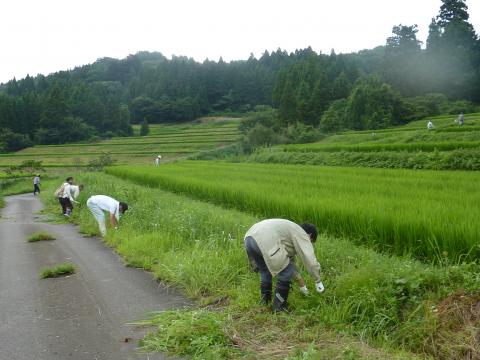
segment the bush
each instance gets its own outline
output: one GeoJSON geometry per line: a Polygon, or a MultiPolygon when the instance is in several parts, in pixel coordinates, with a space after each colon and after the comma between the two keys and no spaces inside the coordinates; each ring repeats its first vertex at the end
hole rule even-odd
{"type": "Polygon", "coordinates": [[[92,171],[101,171],[105,167],[113,165],[116,161],[109,153],[103,153],[97,158],[93,159],[89,161],[88,165],[88,169],[92,171]]]}
{"type": "Polygon", "coordinates": [[[0,136],[0,151],[6,152],[10,152],[17,151],[23,149],[27,147],[34,146],[28,135],[24,134],[15,133],[8,129],[5,129],[0,136]]]}

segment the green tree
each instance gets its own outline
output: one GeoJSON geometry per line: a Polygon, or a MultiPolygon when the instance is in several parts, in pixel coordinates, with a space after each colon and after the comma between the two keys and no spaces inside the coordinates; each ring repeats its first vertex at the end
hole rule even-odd
{"type": "Polygon", "coordinates": [[[70,115],[69,107],[61,87],[59,83],[55,83],[55,85],[51,89],[49,93],[45,102],[43,113],[42,113],[39,125],[46,129],[54,129],[58,127],[66,116],[70,115]]]}
{"type": "Polygon", "coordinates": [[[416,35],[418,31],[417,25],[405,26],[401,24],[392,28],[392,36],[387,39],[384,59],[383,64],[383,74],[388,83],[392,85],[405,96],[412,96],[423,92],[422,83],[418,81],[422,78],[421,53],[421,41],[418,40],[416,35]]]}
{"type": "Polygon", "coordinates": [[[377,129],[400,124],[402,120],[403,105],[400,97],[388,84],[382,83],[378,77],[374,76],[366,77],[358,80],[348,99],[346,111],[346,121],[348,128],[357,130],[370,129],[377,129]]]}
{"type": "Polygon", "coordinates": [[[334,132],[346,129],[349,127],[346,121],[347,109],[348,104],[347,99],[340,99],[332,102],[327,110],[323,114],[320,123],[320,129],[325,132],[334,132]]]}
{"type": "Polygon", "coordinates": [[[464,98],[476,100],[480,100],[480,93],[478,95],[480,75],[477,70],[480,63],[480,51],[478,38],[472,25],[468,21],[469,17],[468,8],[464,0],[443,0],[436,22],[432,21],[427,42],[427,51],[430,74],[435,90],[439,90],[454,98],[464,98]]]}
{"type": "Polygon", "coordinates": [[[143,120],[145,121],[142,121],[140,129],[140,136],[144,136],[148,135],[150,130],[149,129],[149,125],[147,120],[143,120]]]}

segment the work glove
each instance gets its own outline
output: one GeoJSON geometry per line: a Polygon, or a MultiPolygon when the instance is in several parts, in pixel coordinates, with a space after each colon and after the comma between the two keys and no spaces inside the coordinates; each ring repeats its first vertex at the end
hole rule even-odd
{"type": "Polygon", "coordinates": [[[324,286],[322,282],[320,282],[322,281],[316,282],[315,287],[315,288],[318,293],[323,293],[325,289],[324,290],[324,286]]]}
{"type": "Polygon", "coordinates": [[[304,295],[307,296],[309,295],[309,291],[307,287],[304,285],[303,287],[299,287],[300,292],[304,295]]]}

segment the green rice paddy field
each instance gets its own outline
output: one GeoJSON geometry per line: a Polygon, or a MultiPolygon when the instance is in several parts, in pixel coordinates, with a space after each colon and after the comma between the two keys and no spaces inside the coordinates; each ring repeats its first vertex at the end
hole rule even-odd
{"type": "Polygon", "coordinates": [[[449,172],[372,169],[287,165],[185,161],[156,169],[149,167],[112,167],[106,172],[149,186],[159,187],[167,190],[184,193],[194,197],[265,217],[284,217],[300,222],[309,220],[331,235],[347,236],[358,243],[365,243],[375,248],[401,255],[407,254],[417,258],[440,261],[446,256],[452,260],[475,259],[480,255],[480,224],[477,220],[480,215],[480,194],[478,187],[480,176],[479,172],[449,172]]]}
{"type": "Polygon", "coordinates": [[[150,132],[148,136],[137,136],[121,138],[114,138],[93,143],[80,143],[60,145],[39,145],[11,154],[0,154],[0,167],[5,167],[11,165],[17,165],[26,160],[42,161],[43,165],[47,167],[52,166],[79,167],[87,165],[89,161],[97,157],[103,153],[107,153],[120,164],[134,163],[139,164],[151,164],[158,155],[162,155],[163,161],[167,161],[184,158],[195,153],[228,145],[237,141],[239,134],[238,128],[239,122],[238,118],[229,120],[190,123],[182,125],[150,125],[150,132]]]}

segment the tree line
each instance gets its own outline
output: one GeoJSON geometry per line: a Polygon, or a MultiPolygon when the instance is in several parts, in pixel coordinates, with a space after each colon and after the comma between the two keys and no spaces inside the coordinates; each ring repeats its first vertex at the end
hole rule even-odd
{"type": "Polygon", "coordinates": [[[252,55],[248,60],[227,62],[206,60],[200,63],[183,56],[168,59],[160,53],[140,52],[121,60],[109,58],[98,59],[95,63],[48,75],[29,76],[20,80],[14,79],[0,86],[0,142],[5,150],[16,150],[32,144],[52,144],[86,140],[98,137],[127,136],[132,134],[131,123],[154,123],[187,121],[210,113],[250,112],[261,104],[276,108],[275,125],[284,128],[297,124],[318,128],[325,132],[347,129],[374,129],[398,124],[444,111],[471,111],[480,100],[480,42],[469,20],[468,9],[464,0],[443,0],[438,15],[432,19],[425,48],[417,38],[417,25],[395,25],[385,45],[351,54],[319,54],[309,48],[289,53],[280,49],[256,58],[252,55]]]}

